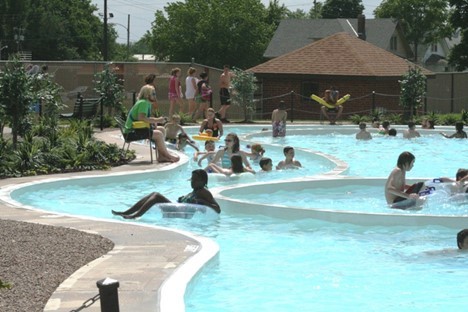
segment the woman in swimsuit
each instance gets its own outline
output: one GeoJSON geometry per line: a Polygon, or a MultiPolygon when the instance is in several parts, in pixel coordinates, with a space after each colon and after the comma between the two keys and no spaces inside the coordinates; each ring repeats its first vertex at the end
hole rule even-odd
{"type": "Polygon", "coordinates": [[[209,164],[209,168],[212,172],[224,174],[224,175],[229,176],[233,174],[238,174],[242,173],[247,172],[254,174],[255,174],[255,171],[248,167],[244,167],[243,163],[242,156],[238,154],[234,154],[231,158],[231,167],[228,169],[223,168],[218,165],[214,163],[209,164]]]}
{"type": "Polygon", "coordinates": [[[218,139],[222,137],[223,133],[223,125],[221,121],[219,119],[215,118],[215,112],[213,108],[209,108],[206,113],[207,117],[202,123],[199,130],[200,133],[206,132],[206,130],[211,130],[212,132],[212,137],[218,138],[218,139]]]}
{"type": "MultiPolygon", "coordinates": [[[[179,197],[177,201],[179,203],[199,204],[210,207],[218,213],[222,212],[219,205],[213,197],[210,191],[206,188],[208,181],[208,175],[204,170],[198,169],[193,171],[192,170],[191,185],[193,191],[184,196],[179,197]]],[[[112,214],[121,216],[126,219],[131,219],[139,217],[146,213],[154,204],[161,203],[172,203],[169,199],[157,192],[153,192],[140,199],[139,201],[126,211],[120,212],[112,210],[112,214]]]]}
{"type": "Polygon", "coordinates": [[[231,168],[231,157],[236,154],[240,155],[242,157],[242,161],[245,167],[251,168],[250,164],[246,156],[246,153],[240,150],[240,144],[238,136],[234,133],[229,133],[226,137],[225,142],[226,144],[225,148],[219,150],[216,154],[211,163],[217,163],[221,160],[221,167],[227,169],[231,168]]]}

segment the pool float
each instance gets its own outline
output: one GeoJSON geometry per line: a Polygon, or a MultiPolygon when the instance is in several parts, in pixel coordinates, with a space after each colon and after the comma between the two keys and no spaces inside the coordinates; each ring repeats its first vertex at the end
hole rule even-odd
{"type": "Polygon", "coordinates": [[[202,141],[209,141],[207,140],[217,141],[220,139],[212,136],[208,133],[203,132],[198,135],[194,135],[191,137],[195,140],[202,141]]]}
{"type": "Polygon", "coordinates": [[[331,109],[333,109],[343,104],[350,99],[350,94],[347,94],[338,100],[336,104],[331,104],[327,102],[322,98],[312,93],[311,98],[312,99],[319,103],[331,109]]]}
{"type": "Polygon", "coordinates": [[[436,179],[431,179],[424,182],[425,189],[420,192],[419,193],[420,197],[422,195],[428,195],[432,194],[436,192],[442,191],[449,194],[454,193],[457,191],[457,184],[454,182],[444,182],[439,178],[434,178],[436,179]]]}
{"type": "Polygon", "coordinates": [[[163,218],[173,218],[192,219],[195,214],[200,215],[200,214],[207,215],[214,215],[212,214],[219,215],[213,209],[207,206],[197,204],[181,203],[161,203],[154,206],[159,207],[163,218]]]}
{"type": "Polygon", "coordinates": [[[224,182],[228,181],[232,182],[236,181],[241,182],[246,182],[250,181],[251,182],[254,178],[255,180],[255,174],[248,172],[243,172],[243,173],[228,175],[230,176],[220,173],[209,173],[209,180],[213,179],[218,182],[224,182]]]}
{"type": "Polygon", "coordinates": [[[133,122],[132,123],[132,128],[135,129],[149,128],[150,126],[150,124],[146,122],[142,121],[135,121],[133,122]]]}

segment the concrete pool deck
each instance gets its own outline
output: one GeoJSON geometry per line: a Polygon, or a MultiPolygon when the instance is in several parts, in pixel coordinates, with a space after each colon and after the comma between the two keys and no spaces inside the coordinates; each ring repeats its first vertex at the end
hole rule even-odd
{"type": "MultiPolygon", "coordinates": [[[[200,252],[203,239],[198,237],[180,232],[153,227],[139,225],[128,222],[110,222],[56,214],[40,211],[14,207],[9,203],[0,200],[1,218],[5,219],[71,228],[97,234],[110,239],[115,245],[112,251],[81,268],[73,274],[58,287],[49,300],[44,311],[68,311],[79,308],[87,300],[95,296],[98,292],[96,282],[107,277],[117,280],[121,284],[118,290],[120,311],[160,311],[160,291],[164,281],[184,263],[200,252]]],[[[152,170],[169,166],[166,164],[150,163],[148,147],[132,144],[132,149],[136,150],[137,158],[132,163],[105,171],[96,171],[33,177],[16,178],[0,180],[0,188],[54,178],[101,175],[117,172],[125,172],[137,170],[152,170]]],[[[96,131],[94,136],[109,143],[124,144],[119,137],[119,131],[96,131]]],[[[99,300],[85,310],[87,311],[101,311],[99,300]]]]}

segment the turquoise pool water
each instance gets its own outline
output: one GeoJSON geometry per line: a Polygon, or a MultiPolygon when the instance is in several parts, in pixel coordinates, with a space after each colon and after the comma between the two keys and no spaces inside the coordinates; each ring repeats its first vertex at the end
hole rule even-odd
{"type": "MultiPolygon", "coordinates": [[[[187,311],[329,311],[341,309],[352,311],[372,310],[393,311],[438,311],[442,310],[461,311],[468,304],[463,287],[468,276],[468,253],[457,252],[455,238],[456,230],[436,226],[418,227],[368,227],[308,220],[285,221],[263,216],[253,216],[221,214],[220,218],[168,219],[162,219],[153,211],[137,221],[190,231],[214,239],[220,246],[219,260],[209,265],[189,287],[186,297],[187,311]]],[[[410,176],[430,177],[444,175],[453,176],[458,167],[463,167],[460,159],[468,141],[446,140],[434,135],[420,140],[395,140],[380,137],[368,142],[356,142],[353,135],[330,134],[316,136],[294,136],[274,140],[259,133],[252,140],[267,145],[267,155],[276,162],[282,159],[281,148],[286,144],[297,146],[299,141],[306,148],[330,153],[351,163],[348,175],[386,176],[395,164],[397,155],[404,150],[414,151],[418,161],[410,176]]],[[[12,198],[24,204],[52,211],[114,219],[109,210],[125,210],[149,191],[157,190],[173,200],[191,190],[187,180],[190,170],[197,167],[193,162],[168,172],[149,173],[131,177],[116,177],[105,181],[89,180],[72,180],[14,192],[12,198]]],[[[330,170],[333,166],[330,162],[313,158],[304,149],[297,156],[311,168],[259,175],[254,178],[264,182],[279,179],[296,178],[330,170]]],[[[305,193],[276,194],[272,189],[272,196],[282,196],[284,201],[298,201],[305,193]]],[[[356,195],[347,197],[345,205],[360,200],[364,194],[361,189],[355,189],[356,195]]],[[[239,128],[239,132],[250,133],[249,129],[239,128]]],[[[331,194],[347,190],[329,190],[331,194]]],[[[223,185],[239,181],[226,181],[223,185]]]]}

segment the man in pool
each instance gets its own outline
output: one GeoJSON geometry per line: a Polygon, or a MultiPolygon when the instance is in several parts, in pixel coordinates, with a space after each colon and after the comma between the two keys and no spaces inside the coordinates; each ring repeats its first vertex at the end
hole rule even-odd
{"type": "Polygon", "coordinates": [[[285,160],[280,161],[277,165],[276,168],[277,170],[288,169],[297,169],[303,166],[301,164],[298,160],[295,160],[295,152],[294,148],[290,146],[286,146],[283,150],[283,152],[285,156],[285,160]]]}
{"type": "Polygon", "coordinates": [[[415,160],[415,156],[409,152],[404,152],[399,155],[396,167],[393,169],[388,178],[385,185],[385,197],[387,202],[392,208],[405,210],[417,207],[422,200],[418,193],[425,183],[419,182],[410,186],[411,185],[406,185],[406,172],[410,171],[413,168],[415,160]]]}
{"type": "MultiPolygon", "coordinates": [[[[222,212],[219,205],[213,197],[210,191],[206,188],[208,181],[208,175],[204,170],[199,169],[192,171],[192,175],[190,180],[193,191],[186,195],[178,198],[178,203],[196,204],[203,205],[210,207],[218,213],[222,212]]],[[[121,216],[126,219],[131,219],[139,217],[146,213],[152,206],[158,203],[172,203],[169,199],[157,192],[153,192],[140,199],[139,201],[126,211],[120,212],[112,210],[112,214],[121,216]]]]}
{"type": "Polygon", "coordinates": [[[459,249],[462,250],[468,250],[468,229],[464,229],[457,233],[457,244],[459,249]]]}

